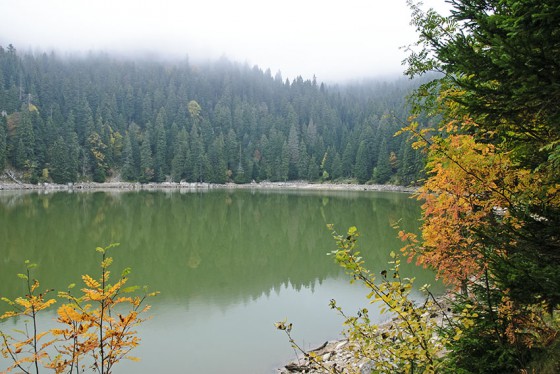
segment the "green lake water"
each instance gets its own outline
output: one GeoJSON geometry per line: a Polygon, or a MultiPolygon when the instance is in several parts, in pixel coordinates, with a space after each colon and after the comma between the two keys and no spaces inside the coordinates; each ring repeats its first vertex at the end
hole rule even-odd
{"type": "MultiPolygon", "coordinates": [[[[113,373],[272,373],[285,362],[294,358],[294,353],[284,334],[274,329],[274,322],[288,318],[294,325],[293,336],[304,348],[311,348],[327,340],[340,337],[342,319],[327,306],[333,297],[350,315],[367,304],[363,287],[349,284],[348,278],[327,253],[337,248],[325,224],[332,223],[342,232],[354,224],[361,231],[360,246],[370,270],[386,270],[390,251],[402,247],[391,224],[400,220],[401,228],[417,232],[420,213],[419,203],[406,194],[385,192],[303,192],[232,190],[212,190],[207,192],[178,191],[168,192],[126,192],[34,193],[0,192],[0,296],[12,298],[25,292],[22,281],[16,277],[27,259],[38,264],[35,274],[43,286],[64,291],[69,283],[80,283],[80,275],[87,273],[97,278],[99,257],[94,248],[114,242],[122,243],[113,252],[115,274],[125,267],[131,267],[130,284],[146,285],[162,293],[151,300],[151,319],[139,328],[142,344],[132,353],[141,358],[141,362],[121,362],[113,373]]],[[[417,285],[433,282],[433,275],[412,265],[403,265],[402,275],[417,277],[417,285]]],[[[43,314],[39,322],[46,327],[53,327],[54,311],[43,314]]],[[[5,321],[0,328],[7,331],[21,325],[5,321]]],[[[7,361],[0,359],[0,372],[6,367],[7,361]]],[[[0,313],[6,310],[6,305],[0,305],[0,313]]]]}

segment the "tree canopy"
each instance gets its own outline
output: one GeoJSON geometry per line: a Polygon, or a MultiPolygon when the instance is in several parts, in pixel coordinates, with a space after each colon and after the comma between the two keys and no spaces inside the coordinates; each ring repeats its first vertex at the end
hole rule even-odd
{"type": "Polygon", "coordinates": [[[61,58],[54,54],[20,54],[11,45],[5,49],[0,47],[0,111],[5,112],[0,123],[0,169],[7,167],[20,171],[28,181],[65,183],[83,180],[101,181],[117,177],[128,181],[153,182],[169,181],[246,183],[252,180],[331,180],[356,178],[363,182],[372,180],[382,141],[386,142],[385,152],[395,154],[396,163],[387,180],[396,183],[414,183],[422,174],[423,157],[420,152],[404,155],[407,139],[392,137],[407,113],[406,97],[417,84],[403,79],[392,83],[368,82],[353,85],[331,86],[297,77],[291,81],[255,67],[233,63],[224,59],[212,63],[196,64],[187,61],[170,63],[115,58],[102,54],[79,58],[61,58]],[[358,144],[363,141],[367,146],[357,167],[358,144]]]}
{"type": "Polygon", "coordinates": [[[441,76],[419,88],[414,97],[415,116],[425,113],[432,116],[437,126],[425,127],[413,122],[407,129],[415,140],[414,146],[428,151],[427,179],[419,194],[424,201],[424,221],[421,242],[406,246],[405,251],[419,262],[434,268],[443,279],[462,291],[459,297],[468,305],[475,305],[478,317],[470,330],[450,350],[450,359],[456,370],[463,372],[509,372],[521,370],[558,370],[558,319],[560,272],[560,163],[559,99],[560,5],[554,1],[517,1],[453,0],[451,15],[445,18],[432,10],[425,11],[417,4],[409,2],[413,15],[413,22],[420,36],[408,59],[408,74],[412,76],[437,70],[441,76]]]}

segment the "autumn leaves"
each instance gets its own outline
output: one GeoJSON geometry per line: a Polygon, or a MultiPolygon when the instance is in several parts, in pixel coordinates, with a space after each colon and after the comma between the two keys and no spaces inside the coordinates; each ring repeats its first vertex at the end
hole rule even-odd
{"type": "Polygon", "coordinates": [[[119,244],[112,244],[106,247],[96,249],[102,257],[100,278],[97,280],[88,275],[82,275],[83,286],[78,297],[73,294],[74,284],[70,285],[67,291],[59,292],[58,297],[63,303],[57,310],[57,327],[41,331],[39,325],[38,313],[54,305],[58,300],[49,296],[54,290],[39,291],[39,281],[31,279],[31,272],[35,265],[26,261],[26,273],[17,275],[26,282],[28,291],[27,295],[11,300],[5,298],[1,299],[9,304],[12,310],[3,314],[0,319],[23,318],[25,329],[13,331],[13,335],[9,335],[5,332],[0,332],[2,338],[1,353],[13,362],[7,371],[17,369],[25,373],[39,373],[41,368],[50,369],[57,373],[78,373],[88,369],[101,374],[111,373],[113,366],[123,359],[137,360],[128,354],[139,344],[140,339],[134,329],[145,320],[143,316],[150,307],[144,304],[147,297],[155,296],[157,292],[148,293],[146,289],[140,296],[135,294],[139,287],[125,287],[130,269],[125,269],[116,283],[111,284],[109,268],[113,262],[112,257],[107,256],[107,251],[119,244]]]}

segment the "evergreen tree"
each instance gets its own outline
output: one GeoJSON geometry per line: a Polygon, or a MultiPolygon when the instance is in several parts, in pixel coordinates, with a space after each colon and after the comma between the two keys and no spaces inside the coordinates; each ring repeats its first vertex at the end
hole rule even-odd
{"type": "Polygon", "coordinates": [[[78,137],[75,131],[70,131],[65,140],[68,147],[68,158],[66,161],[66,167],[68,171],[69,182],[73,182],[77,181],[78,177],[79,155],[80,150],[80,146],[78,141],[78,137]]]}
{"type": "Polygon", "coordinates": [[[88,136],[87,142],[89,147],[89,158],[91,162],[93,180],[96,182],[101,183],[105,181],[106,177],[106,171],[107,167],[106,158],[106,154],[105,154],[107,147],[102,141],[101,138],[97,132],[94,132],[88,136]]]}
{"type": "Polygon", "coordinates": [[[368,149],[367,145],[365,141],[361,141],[359,145],[356,157],[356,161],[354,170],[354,174],[357,179],[359,183],[364,183],[368,181],[371,177],[371,171],[369,159],[368,149]]]}
{"type": "Polygon", "coordinates": [[[128,131],[125,134],[122,155],[122,173],[123,179],[130,181],[138,181],[140,176],[140,147],[137,134],[139,133],[140,129],[134,122],[129,127],[128,131]]]}
{"type": "Polygon", "coordinates": [[[49,150],[49,157],[50,163],[49,174],[53,181],[61,184],[68,183],[73,181],[73,174],[70,169],[70,166],[67,161],[70,156],[69,148],[67,144],[61,135],[52,145],[49,150]]]}
{"type": "Polygon", "coordinates": [[[208,154],[209,176],[208,181],[212,183],[217,183],[221,184],[226,183],[226,177],[227,165],[225,161],[224,152],[224,139],[221,134],[212,144],[209,150],[208,154]]]}
{"type": "Polygon", "coordinates": [[[32,110],[31,113],[31,117],[33,129],[34,139],[34,161],[35,167],[34,175],[31,181],[33,184],[38,177],[39,171],[43,169],[45,165],[47,158],[47,149],[46,136],[45,132],[46,130],[44,121],[38,110],[32,110]]]}
{"type": "Polygon", "coordinates": [[[303,140],[301,140],[299,145],[298,156],[297,173],[298,177],[303,179],[307,177],[308,172],[309,162],[309,157],[306,144],[303,140]]]}
{"type": "Polygon", "coordinates": [[[227,161],[227,169],[233,172],[235,172],[239,164],[239,147],[235,130],[232,128],[228,130],[227,135],[225,139],[225,157],[227,161]]]}
{"type": "Polygon", "coordinates": [[[123,159],[122,173],[121,174],[123,179],[127,181],[134,181],[138,175],[135,169],[133,153],[130,135],[128,131],[124,136],[123,159]]]}
{"type": "Polygon", "coordinates": [[[145,133],[140,148],[140,174],[139,181],[142,183],[147,183],[152,181],[154,177],[154,167],[150,140],[149,133],[145,133]]]}
{"type": "Polygon", "coordinates": [[[415,153],[413,149],[406,143],[402,150],[401,163],[398,173],[398,177],[402,185],[407,186],[414,182],[416,180],[415,157],[415,153]]]}
{"type": "Polygon", "coordinates": [[[284,181],[288,180],[289,175],[290,155],[290,150],[289,150],[287,142],[282,143],[281,154],[281,158],[279,172],[279,180],[284,181]]]}
{"type": "MultiPolygon", "coordinates": [[[[358,146],[352,139],[354,137],[350,137],[349,141],[345,145],[342,157],[342,169],[343,177],[350,177],[355,174],[353,172],[355,169],[356,153],[358,146]]],[[[365,152],[364,148],[361,152],[365,152]]],[[[362,162],[365,160],[361,160],[362,162]]],[[[365,171],[364,176],[365,178],[365,171]]]]}
{"type": "Polygon", "coordinates": [[[167,150],[167,140],[165,127],[166,115],[165,109],[162,108],[158,113],[156,119],[154,131],[154,137],[156,138],[151,140],[154,142],[154,179],[157,182],[161,182],[165,180],[165,176],[167,171],[167,164],[166,160],[167,150]]]}
{"type": "Polygon", "coordinates": [[[461,288],[458,313],[463,306],[474,306],[471,320],[455,343],[448,345],[446,362],[451,372],[559,372],[558,325],[550,322],[557,317],[560,305],[560,242],[557,235],[560,224],[559,175],[560,141],[558,101],[560,97],[559,75],[560,34],[558,28],[560,17],[558,2],[551,0],[534,0],[476,1],[456,0],[449,3],[453,8],[447,18],[431,10],[425,12],[415,3],[410,3],[413,13],[412,23],[419,33],[418,50],[410,55],[408,74],[413,75],[435,70],[441,73],[417,91],[413,105],[417,116],[420,109],[439,115],[433,132],[427,140],[420,125],[414,122],[408,129],[427,152],[429,174],[421,195],[424,200],[423,235],[416,253],[418,262],[431,265],[445,279],[461,288]]]}
{"type": "Polygon", "coordinates": [[[390,161],[390,157],[387,146],[387,143],[385,139],[383,139],[378,154],[377,164],[374,170],[373,174],[373,178],[376,183],[383,184],[389,181],[390,177],[391,179],[392,171],[390,161]]]}
{"type": "Polygon", "coordinates": [[[175,145],[175,154],[172,160],[171,169],[171,176],[173,181],[178,182],[187,176],[187,164],[189,152],[188,145],[188,135],[186,129],[183,128],[179,133],[175,145]]]}
{"type": "Polygon", "coordinates": [[[13,162],[14,166],[18,169],[23,169],[25,166],[28,159],[26,152],[26,149],[22,139],[21,138],[17,140],[17,142],[14,153],[13,162]]]}
{"type": "Polygon", "coordinates": [[[309,161],[307,176],[307,180],[311,181],[315,181],[319,179],[320,175],[320,168],[315,156],[312,156],[309,161]]]}
{"type": "Polygon", "coordinates": [[[37,177],[37,170],[49,166],[50,151],[61,135],[67,143],[70,167],[76,178],[103,180],[111,172],[121,173],[126,180],[141,179],[140,148],[142,143],[146,162],[148,145],[138,139],[150,139],[153,176],[148,180],[163,181],[169,174],[175,180],[206,181],[212,174],[216,138],[223,135],[227,178],[234,180],[266,179],[275,180],[306,179],[315,165],[330,174],[348,178],[353,176],[359,143],[364,140],[368,149],[361,155],[368,159],[370,173],[382,138],[386,138],[389,149],[398,149],[391,137],[398,127],[389,121],[379,120],[386,113],[392,112],[404,118],[406,114],[402,110],[405,97],[414,85],[405,81],[383,86],[370,83],[340,87],[331,87],[298,77],[291,82],[285,83],[265,72],[229,62],[199,64],[195,70],[189,63],[165,67],[161,63],[117,61],[103,55],[82,59],[60,59],[54,55],[19,55],[12,46],[5,50],[0,47],[0,112],[7,111],[5,161],[26,174],[29,181],[37,177]],[[184,127],[187,132],[186,156],[184,143],[178,148],[177,138],[184,127]],[[333,168],[337,152],[342,164],[336,173],[333,168]],[[241,164],[243,171],[242,179],[237,176],[241,164]]]}
{"type": "Polygon", "coordinates": [[[342,161],[342,160],[339,153],[336,153],[333,160],[331,178],[334,180],[341,178],[343,176],[342,161]]]}
{"type": "Polygon", "coordinates": [[[0,171],[1,173],[4,169],[6,164],[7,148],[7,134],[6,117],[0,115],[0,171]]]}
{"type": "Polygon", "coordinates": [[[79,104],[75,109],[75,130],[78,136],[78,140],[83,146],[86,142],[88,137],[94,130],[94,124],[93,113],[86,98],[82,96],[79,100],[79,104]]]}
{"type": "Polygon", "coordinates": [[[13,165],[18,169],[29,169],[36,159],[34,159],[35,145],[35,139],[31,117],[31,114],[26,104],[23,104],[20,113],[19,122],[16,129],[14,138],[15,142],[13,165]]]}
{"type": "Polygon", "coordinates": [[[190,159],[192,166],[192,171],[191,182],[200,182],[204,180],[204,172],[205,164],[204,160],[205,156],[204,147],[201,136],[199,134],[196,124],[193,124],[189,138],[191,142],[190,147],[190,159]]]}

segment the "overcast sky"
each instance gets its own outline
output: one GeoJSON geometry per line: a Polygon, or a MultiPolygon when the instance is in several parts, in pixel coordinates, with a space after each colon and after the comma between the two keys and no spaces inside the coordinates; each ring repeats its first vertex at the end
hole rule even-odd
{"type": "MultiPolygon", "coordinates": [[[[415,40],[414,29],[409,25],[410,13],[404,0],[286,0],[278,1],[254,0],[0,0],[0,45],[5,47],[10,43],[20,50],[72,52],[81,51],[100,51],[149,54],[167,57],[182,58],[188,55],[191,60],[214,59],[225,56],[232,60],[257,65],[263,69],[270,68],[273,74],[280,70],[283,76],[293,78],[298,75],[308,79],[315,75],[319,81],[337,81],[401,73],[403,69],[400,63],[406,53],[398,48],[415,40]]],[[[424,0],[425,5],[445,10],[444,0],[424,0]]]]}

